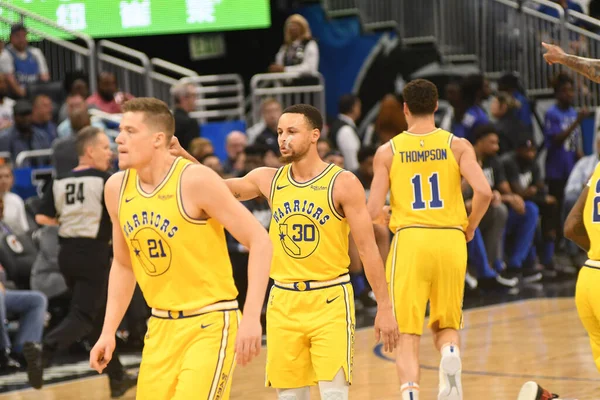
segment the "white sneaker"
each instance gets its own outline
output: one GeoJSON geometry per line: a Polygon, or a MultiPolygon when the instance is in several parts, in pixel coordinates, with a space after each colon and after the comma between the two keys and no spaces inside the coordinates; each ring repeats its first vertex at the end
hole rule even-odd
{"type": "Polygon", "coordinates": [[[440,382],[438,400],[462,400],[462,394],[461,373],[462,365],[460,357],[454,353],[441,358],[439,374],[440,382]]]}
{"type": "Polygon", "coordinates": [[[476,289],[478,285],[478,282],[476,278],[474,277],[467,271],[465,278],[465,281],[466,283],[469,287],[472,290],[476,289]]]}

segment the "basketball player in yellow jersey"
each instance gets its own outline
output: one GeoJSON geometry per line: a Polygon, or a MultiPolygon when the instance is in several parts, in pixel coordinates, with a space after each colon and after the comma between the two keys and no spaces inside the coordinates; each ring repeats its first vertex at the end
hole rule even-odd
{"type": "Polygon", "coordinates": [[[462,303],[467,261],[466,243],[470,241],[492,198],[492,193],[470,143],[434,126],[434,114],[438,105],[437,87],[429,81],[419,79],[411,82],[404,89],[404,111],[409,129],[379,148],[374,159],[374,173],[368,205],[372,217],[376,219],[385,203],[386,194],[391,190],[391,217],[389,226],[395,236],[387,260],[387,276],[396,319],[401,333],[396,360],[397,370],[401,383],[403,399],[419,400],[419,346],[427,304],[430,300],[430,326],[434,335],[434,344],[441,353],[439,399],[462,399],[462,388],[460,378],[461,366],[458,331],[462,321],[462,303]],[[466,179],[474,191],[472,212],[467,219],[461,188],[461,177],[466,179]]]}
{"type": "MultiPolygon", "coordinates": [[[[283,161],[290,163],[278,169],[260,168],[252,171],[242,178],[227,180],[227,184],[238,199],[245,200],[263,196],[269,200],[273,214],[269,231],[274,248],[271,276],[275,282],[268,299],[267,312],[267,358],[266,385],[276,388],[279,400],[305,400],[309,398],[309,386],[318,383],[322,399],[347,399],[353,364],[354,312],[353,294],[349,276],[348,235],[351,230],[370,282],[378,302],[378,312],[375,322],[376,339],[383,339],[386,349],[391,350],[395,347],[398,333],[386,287],[383,263],[377,248],[362,186],[354,175],[332,164],[327,164],[319,158],[316,145],[323,125],[322,117],[316,108],[302,104],[285,108],[278,124],[278,138],[283,161]]],[[[184,154],[179,147],[177,154],[184,154]]]]}
{"type": "Polygon", "coordinates": [[[232,373],[236,357],[239,363],[245,364],[260,351],[262,333],[260,316],[266,289],[273,247],[264,229],[246,208],[233,197],[224,182],[210,169],[170,155],[168,147],[174,132],[174,119],[165,103],[157,99],[139,98],[126,102],[118,136],[119,167],[126,170],[113,175],[106,184],[105,199],[113,224],[114,258],[110,274],[107,308],[102,335],[91,352],[91,366],[100,373],[111,358],[115,345],[114,335],[131,299],[137,281],[152,312],[146,336],[137,389],[137,399],[229,399],[232,373]],[[237,294],[226,244],[223,226],[250,251],[248,294],[243,319],[238,311],[237,294]]]}

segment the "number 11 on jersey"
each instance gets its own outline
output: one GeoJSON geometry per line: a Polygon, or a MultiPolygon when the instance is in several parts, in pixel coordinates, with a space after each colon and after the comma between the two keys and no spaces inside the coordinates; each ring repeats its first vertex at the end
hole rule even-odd
{"type": "Polygon", "coordinates": [[[422,182],[422,178],[421,174],[416,174],[411,180],[413,188],[413,196],[414,200],[412,204],[413,210],[436,209],[440,209],[444,207],[443,201],[440,197],[440,192],[438,174],[437,172],[431,175],[428,179],[430,192],[430,200],[427,205],[423,199],[422,182]]]}

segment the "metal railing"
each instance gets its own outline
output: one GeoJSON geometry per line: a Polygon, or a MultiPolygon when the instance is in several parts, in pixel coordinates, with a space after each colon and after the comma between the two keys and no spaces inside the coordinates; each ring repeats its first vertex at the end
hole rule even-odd
{"type": "Polygon", "coordinates": [[[326,115],[325,102],[325,88],[323,76],[319,73],[311,75],[303,75],[296,73],[285,72],[281,73],[259,74],[252,77],[251,82],[251,96],[252,110],[251,114],[252,124],[260,122],[261,103],[265,98],[272,97],[278,100],[283,108],[296,104],[302,103],[313,105],[321,111],[322,115],[326,115]]]}
{"type": "Polygon", "coordinates": [[[153,96],[152,71],[152,64],[146,54],[119,44],[106,40],[99,40],[97,48],[98,67],[100,72],[108,71],[114,73],[117,79],[119,89],[135,96],[153,96]]]}
{"type": "MultiPolygon", "coordinates": [[[[50,20],[8,3],[0,0],[0,30],[6,37],[13,23],[24,23],[29,32],[43,40],[31,43],[32,46],[39,47],[45,55],[52,80],[59,81],[64,80],[66,73],[77,70],[83,70],[91,77],[96,77],[96,62],[95,58],[96,48],[94,40],[88,35],[65,28],[50,20]],[[63,37],[66,32],[73,40],[65,40],[58,37],[51,32],[61,32],[63,37]]],[[[96,80],[92,78],[90,82],[90,88],[92,92],[96,91],[96,80]]]]}
{"type": "Polygon", "coordinates": [[[358,5],[358,0],[324,0],[323,5],[324,9],[328,16],[334,18],[339,17],[343,17],[355,15],[359,15],[360,11],[358,5]]]}
{"type": "Polygon", "coordinates": [[[153,87],[154,96],[170,104],[171,98],[170,90],[173,85],[177,83],[181,79],[187,77],[194,77],[199,75],[195,71],[188,69],[159,58],[153,58],[150,60],[152,67],[152,72],[151,76],[153,87]]]}
{"type": "Polygon", "coordinates": [[[377,1],[369,0],[357,0],[358,7],[360,11],[360,15],[363,26],[367,29],[396,29],[401,16],[401,1],[389,0],[381,0],[377,1]]]}
{"type": "Polygon", "coordinates": [[[178,82],[185,83],[190,83],[195,85],[197,94],[196,105],[196,110],[189,113],[190,117],[197,119],[201,123],[217,120],[244,120],[244,106],[245,102],[244,91],[244,85],[241,76],[234,74],[225,74],[223,75],[216,75],[194,76],[183,78],[178,82]]]}
{"type": "Polygon", "coordinates": [[[40,150],[35,150],[21,151],[17,156],[15,160],[15,166],[18,168],[24,167],[27,160],[34,159],[40,159],[44,160],[50,157],[53,153],[53,149],[42,149],[40,150]]]}

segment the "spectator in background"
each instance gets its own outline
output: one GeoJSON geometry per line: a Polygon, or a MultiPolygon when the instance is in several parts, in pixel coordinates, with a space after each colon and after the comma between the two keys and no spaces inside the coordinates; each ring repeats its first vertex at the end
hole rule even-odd
{"type": "Polygon", "coordinates": [[[28,46],[27,31],[23,24],[16,24],[11,27],[10,38],[10,43],[0,55],[0,73],[7,74],[8,83],[12,93],[18,97],[25,97],[27,92],[27,85],[36,83],[49,81],[50,77],[46,60],[40,49],[28,46]]]}
{"type": "MultiPolygon", "coordinates": [[[[32,125],[32,106],[30,102],[26,100],[18,100],[13,108],[15,122],[14,126],[0,133],[0,151],[11,153],[11,158],[14,163],[19,153],[29,150],[35,150],[48,149],[52,146],[47,135],[42,131],[32,125]]],[[[24,166],[39,166],[39,164],[43,164],[43,160],[36,159],[25,160],[24,166]]]]}
{"type": "Polygon", "coordinates": [[[11,165],[4,164],[0,166],[0,196],[3,200],[3,205],[4,209],[2,222],[10,228],[14,234],[19,235],[29,231],[29,225],[24,203],[20,196],[10,191],[14,183],[14,178],[11,165]]]}
{"type": "Polygon", "coordinates": [[[373,131],[367,131],[362,141],[363,146],[373,146],[377,147],[388,142],[392,138],[398,134],[408,129],[403,109],[403,99],[401,95],[387,94],[381,101],[379,113],[375,122],[373,131]]]}
{"type": "Polygon", "coordinates": [[[450,80],[445,87],[445,97],[450,106],[444,115],[440,124],[440,128],[453,133],[459,136],[464,135],[461,123],[463,117],[466,110],[465,108],[461,90],[461,80],[456,78],[450,80]]]}
{"type": "Polygon", "coordinates": [[[331,147],[328,140],[324,138],[319,138],[317,144],[317,150],[320,158],[324,160],[327,155],[327,154],[331,152],[331,147]]]}
{"type": "Polygon", "coordinates": [[[62,138],[74,135],[83,127],[87,126],[90,124],[101,129],[106,130],[106,126],[101,119],[94,116],[89,116],[88,108],[83,97],[78,94],[67,97],[66,104],[68,112],[68,118],[61,122],[57,129],[58,138],[62,138]]]}
{"type": "Polygon", "coordinates": [[[533,132],[533,124],[531,107],[529,101],[525,95],[521,90],[518,79],[514,74],[504,74],[498,81],[498,90],[502,92],[506,92],[514,97],[521,107],[515,110],[520,121],[522,122],[529,132],[533,132]]]}
{"type": "Polygon", "coordinates": [[[8,86],[7,79],[5,74],[0,74],[0,131],[9,128],[14,125],[14,120],[13,109],[15,104],[14,100],[8,97],[8,86]]]}
{"type": "Polygon", "coordinates": [[[14,357],[24,361],[23,351],[23,347],[26,342],[41,340],[43,333],[48,301],[46,296],[40,292],[29,290],[12,290],[6,288],[7,283],[4,271],[0,266],[0,371],[4,370],[7,372],[19,368],[20,364],[11,358],[14,357]],[[17,317],[19,321],[19,327],[13,344],[8,334],[6,323],[8,315],[17,317]]]}
{"type": "Polygon", "coordinates": [[[347,94],[340,97],[338,104],[339,109],[339,113],[337,117],[330,126],[329,137],[330,144],[333,149],[338,149],[343,156],[348,170],[355,171],[358,167],[357,153],[361,146],[361,141],[358,134],[356,123],[361,117],[361,100],[355,95],[351,94],[347,94]]]}
{"type": "Polygon", "coordinates": [[[130,94],[119,91],[116,76],[110,72],[102,72],[98,75],[97,86],[97,92],[86,99],[88,106],[93,106],[106,113],[111,114],[120,114],[122,104],[134,97],[130,94]]]}
{"type": "Polygon", "coordinates": [[[373,162],[376,150],[374,147],[364,147],[359,150],[357,158],[359,165],[358,169],[353,172],[357,177],[361,183],[365,191],[367,198],[368,198],[373,177],[373,162]]]}
{"type": "MultiPolygon", "coordinates": [[[[55,171],[56,177],[60,179],[67,174],[79,164],[79,157],[77,153],[76,142],[77,132],[84,128],[92,125],[90,116],[87,108],[81,108],[73,111],[69,119],[72,132],[71,136],[65,136],[58,139],[52,144],[53,153],[51,157],[51,161],[55,171]]],[[[100,126],[94,125],[92,126],[102,129],[100,126]]]]}
{"type": "Polygon", "coordinates": [[[284,28],[284,43],[275,57],[275,63],[271,64],[268,69],[269,72],[294,72],[310,74],[318,72],[319,60],[319,49],[317,43],[312,37],[311,29],[306,19],[302,16],[298,14],[294,14],[286,20],[284,28]]]}
{"type": "MultiPolygon", "coordinates": [[[[576,162],[582,155],[582,142],[580,123],[588,114],[586,110],[577,112],[573,106],[575,93],[572,79],[565,74],[559,74],[554,83],[554,91],[557,102],[545,113],[544,130],[545,140],[547,149],[546,162],[546,181],[548,185],[549,193],[557,199],[557,205],[560,211],[563,207],[563,199],[565,187],[569,176],[576,162]]],[[[557,238],[562,238],[562,228],[558,227],[557,238]]]]}
{"type": "MultiPolygon", "coordinates": [[[[469,245],[469,256],[477,259],[479,286],[484,289],[509,288],[518,285],[518,279],[506,276],[503,272],[503,252],[502,240],[509,214],[509,207],[515,207],[524,212],[524,204],[522,199],[510,195],[510,188],[507,182],[504,169],[500,161],[497,157],[498,147],[498,136],[493,125],[487,124],[478,127],[475,131],[475,138],[474,149],[479,163],[493,191],[493,199],[478,228],[483,240],[474,240],[469,245]],[[481,249],[482,244],[485,248],[481,249]]],[[[470,213],[471,205],[472,189],[466,185],[466,208],[470,213]]],[[[530,247],[533,240],[533,232],[529,242],[530,247]]]]}
{"type": "MultiPolygon", "coordinates": [[[[476,129],[476,140],[474,148],[478,158],[482,165],[482,169],[492,188],[500,193],[502,201],[508,206],[508,216],[504,233],[504,247],[508,257],[506,272],[506,277],[522,278],[529,282],[541,279],[541,274],[533,268],[523,268],[533,243],[538,220],[539,210],[534,203],[527,201],[517,194],[513,193],[509,184],[502,164],[496,156],[499,148],[498,141],[498,136],[493,125],[488,124],[480,126],[476,129]]],[[[502,237],[494,237],[492,241],[492,250],[502,242],[502,237]]],[[[494,265],[497,270],[502,268],[495,259],[494,265]]],[[[480,228],[483,234],[485,224],[480,224],[480,228]]],[[[484,234],[484,239],[486,243],[486,247],[490,245],[484,234]]]]}
{"type": "Polygon", "coordinates": [[[332,163],[341,168],[344,168],[345,164],[345,160],[343,155],[339,152],[334,150],[330,152],[325,156],[324,161],[328,163],[332,163]]]}
{"type": "Polygon", "coordinates": [[[47,136],[50,143],[57,137],[57,127],[53,120],[53,105],[51,99],[46,95],[38,95],[33,99],[32,116],[32,122],[33,126],[46,133],[47,136]]]}
{"type": "Polygon", "coordinates": [[[475,139],[474,130],[479,126],[489,123],[489,119],[481,104],[484,100],[488,99],[491,93],[489,82],[485,79],[483,75],[469,75],[463,81],[461,85],[461,92],[464,102],[466,110],[462,118],[460,126],[455,127],[454,134],[458,137],[463,137],[474,143],[475,139]]]}
{"type": "Polygon", "coordinates": [[[238,131],[232,131],[227,135],[226,140],[225,147],[227,155],[227,159],[224,164],[224,172],[229,175],[236,176],[241,172],[243,172],[239,169],[244,167],[235,165],[238,158],[244,151],[247,145],[247,139],[246,135],[242,132],[238,131]]]}
{"type": "Polygon", "coordinates": [[[196,86],[191,83],[176,83],[171,89],[171,94],[174,99],[174,103],[175,135],[184,149],[188,149],[192,140],[200,136],[200,127],[197,120],[189,116],[189,113],[196,109],[196,103],[197,95],[196,86]]]}
{"type": "Polygon", "coordinates": [[[266,98],[261,105],[261,112],[265,127],[254,140],[253,144],[262,145],[267,147],[273,151],[279,158],[280,152],[278,141],[278,137],[277,128],[279,119],[282,113],[282,106],[275,98],[266,98]]]}
{"type": "Polygon", "coordinates": [[[82,71],[75,71],[71,73],[67,73],[64,82],[64,89],[67,96],[67,100],[60,108],[58,118],[58,122],[59,124],[68,118],[68,101],[70,97],[79,96],[85,100],[89,97],[90,93],[89,94],[88,76],[82,71]]]}
{"type": "MultiPolygon", "coordinates": [[[[534,202],[540,211],[541,219],[542,237],[541,262],[546,268],[549,276],[556,276],[553,260],[556,236],[556,230],[559,225],[558,221],[560,217],[555,198],[549,194],[543,178],[541,170],[536,160],[537,151],[534,142],[525,136],[516,145],[516,150],[509,153],[503,158],[503,163],[512,192],[520,196],[527,202],[534,202]]],[[[536,255],[535,247],[532,248],[527,264],[532,267],[535,265],[536,255]]],[[[530,282],[533,277],[529,277],[530,282]]]]}
{"type": "Polygon", "coordinates": [[[203,156],[199,161],[202,164],[206,166],[216,172],[219,176],[224,177],[223,168],[219,159],[215,154],[211,153],[203,156]]]}
{"type": "MultiPolygon", "coordinates": [[[[583,10],[581,6],[578,2],[570,0],[554,0],[554,2],[562,6],[564,10],[568,13],[570,11],[574,11],[584,14],[583,10]]],[[[538,11],[547,15],[558,19],[559,15],[558,11],[554,8],[545,5],[541,5],[538,9],[538,11]]],[[[569,17],[568,19],[570,23],[577,25],[581,25],[583,22],[573,17],[569,17]]]]}
{"type": "Polygon", "coordinates": [[[199,160],[208,154],[214,154],[214,148],[211,141],[205,138],[196,138],[191,141],[189,146],[188,151],[196,160],[199,160]]]}
{"type": "Polygon", "coordinates": [[[503,154],[515,150],[518,142],[524,137],[526,139],[532,139],[533,135],[529,130],[522,122],[519,118],[518,114],[521,105],[513,96],[506,92],[499,92],[492,100],[490,107],[490,113],[496,120],[495,124],[499,138],[500,149],[498,154],[503,154]]]}

